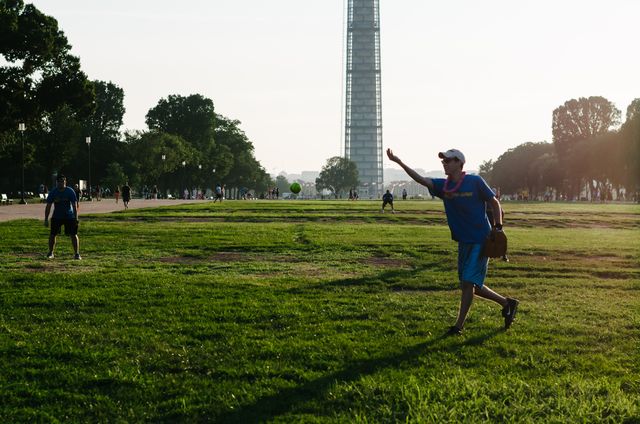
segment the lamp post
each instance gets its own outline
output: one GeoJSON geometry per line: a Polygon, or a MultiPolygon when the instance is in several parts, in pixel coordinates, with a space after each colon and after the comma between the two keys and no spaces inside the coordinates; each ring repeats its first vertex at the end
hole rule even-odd
{"type": "Polygon", "coordinates": [[[22,179],[21,197],[20,204],[27,204],[27,203],[24,196],[24,132],[26,129],[26,125],[23,123],[19,123],[18,130],[19,130],[21,134],[22,154],[22,165],[21,176],[22,174],[21,181],[22,179]]]}
{"type": "MultiPolygon", "coordinates": [[[[200,190],[201,174],[202,166],[200,163],[198,166],[199,173],[198,171],[197,181],[198,187],[197,195],[196,197],[200,194],[200,190]]],[[[202,198],[204,198],[204,191],[202,194],[202,198]]]]}
{"type": "MultiPolygon", "coordinates": [[[[166,155],[162,153],[161,158],[163,162],[162,167],[161,181],[165,180],[164,179],[165,165],[166,155]]],[[[162,198],[162,190],[160,193],[160,198],[162,198]]],[[[164,184],[162,184],[162,188],[164,188],[164,184]]],[[[166,191],[165,194],[166,196],[166,191]]]]}
{"type": "Polygon", "coordinates": [[[88,163],[89,165],[88,192],[88,200],[92,201],[91,184],[91,152],[90,148],[91,142],[91,137],[86,137],[85,141],[88,147],[88,151],[89,159],[88,163]]]}
{"type": "MultiPolygon", "coordinates": [[[[183,170],[183,186],[184,184],[186,189],[186,176],[185,172],[186,161],[183,160],[182,162],[183,170]]],[[[183,192],[183,196],[186,200],[187,196],[184,196],[184,189],[183,192]]],[[[190,194],[190,191],[189,192],[190,194]]]]}

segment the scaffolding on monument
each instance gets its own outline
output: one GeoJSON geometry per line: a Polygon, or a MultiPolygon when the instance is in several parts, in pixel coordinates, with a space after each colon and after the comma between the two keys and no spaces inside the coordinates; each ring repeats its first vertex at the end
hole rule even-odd
{"type": "Polygon", "coordinates": [[[361,184],[360,191],[362,195],[377,196],[381,195],[383,188],[383,167],[381,87],[380,26],[379,7],[379,0],[347,0],[345,38],[345,75],[344,120],[345,124],[344,141],[345,156],[357,164],[361,184]]]}

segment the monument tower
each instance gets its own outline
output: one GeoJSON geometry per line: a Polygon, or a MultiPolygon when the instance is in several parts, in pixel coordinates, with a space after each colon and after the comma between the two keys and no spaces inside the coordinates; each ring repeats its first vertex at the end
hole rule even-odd
{"type": "Polygon", "coordinates": [[[379,0],[347,0],[346,12],[345,85],[345,133],[344,137],[345,157],[357,164],[361,186],[358,190],[362,196],[379,196],[383,191],[382,144],[381,76],[379,0]]]}

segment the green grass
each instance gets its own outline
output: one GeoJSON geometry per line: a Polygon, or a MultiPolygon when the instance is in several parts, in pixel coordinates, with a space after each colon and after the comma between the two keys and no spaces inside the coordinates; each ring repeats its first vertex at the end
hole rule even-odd
{"type": "Polygon", "coordinates": [[[80,235],[83,261],[73,261],[69,239],[59,236],[55,261],[45,260],[47,231],[38,220],[0,223],[0,422],[388,422],[640,422],[640,205],[505,203],[507,229],[511,262],[491,261],[487,284],[499,292],[522,300],[513,329],[503,332],[499,306],[486,301],[474,301],[463,337],[443,338],[444,331],[455,321],[459,300],[455,252],[439,201],[397,202],[398,214],[379,214],[379,202],[284,202],[257,201],[196,204],[82,217],[80,235]]]}

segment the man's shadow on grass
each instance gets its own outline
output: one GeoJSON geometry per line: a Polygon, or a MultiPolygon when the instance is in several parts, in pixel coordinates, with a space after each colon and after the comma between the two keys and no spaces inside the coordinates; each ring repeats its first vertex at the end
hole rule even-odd
{"type": "Polygon", "coordinates": [[[427,341],[408,347],[402,351],[384,357],[353,361],[347,364],[343,369],[292,388],[285,388],[272,395],[263,397],[251,403],[239,406],[236,410],[227,411],[215,417],[215,422],[234,423],[255,423],[268,421],[292,410],[297,406],[318,399],[324,399],[328,391],[334,384],[354,381],[364,376],[371,375],[388,368],[403,369],[417,365],[419,358],[429,353],[429,349],[433,348],[441,341],[448,338],[455,341],[453,344],[442,346],[441,350],[449,352],[459,351],[463,346],[474,346],[481,345],[487,340],[504,331],[499,328],[471,338],[461,338],[444,334],[427,341]]]}
{"type": "Polygon", "coordinates": [[[337,279],[332,281],[315,283],[293,288],[288,291],[294,293],[299,293],[309,289],[324,289],[332,287],[386,287],[394,291],[410,290],[413,291],[451,291],[458,290],[458,286],[448,280],[430,281],[426,278],[427,273],[422,281],[419,276],[426,272],[435,272],[449,273],[451,270],[449,264],[433,263],[424,263],[409,269],[404,268],[402,269],[393,268],[382,271],[376,274],[357,277],[337,279]],[[407,281],[413,281],[414,283],[407,283],[407,281]]]}

